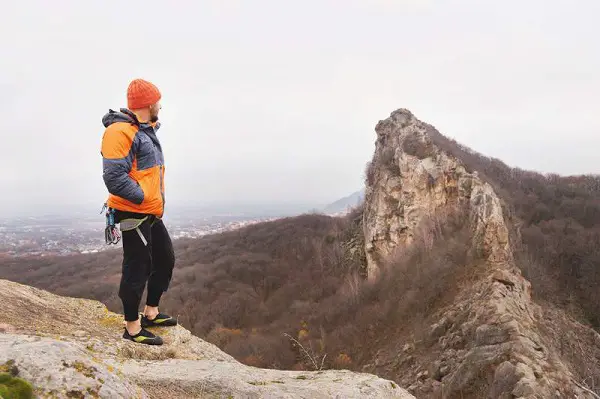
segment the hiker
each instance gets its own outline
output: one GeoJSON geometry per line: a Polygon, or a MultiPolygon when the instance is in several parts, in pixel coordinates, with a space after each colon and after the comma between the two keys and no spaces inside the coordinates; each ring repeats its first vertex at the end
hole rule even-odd
{"type": "Polygon", "coordinates": [[[123,253],[122,270],[119,292],[123,307],[126,324],[123,338],[142,344],[161,345],[163,340],[145,328],[157,326],[176,326],[176,320],[168,315],[159,312],[158,306],[162,295],[167,289],[171,279],[175,261],[174,252],[170,236],[162,220],[165,205],[164,182],[165,167],[162,149],[156,133],[160,126],[158,115],[160,110],[161,93],[155,85],[142,79],[135,79],[129,84],[127,92],[127,108],[122,108],[118,111],[109,110],[102,119],[105,129],[102,140],[101,151],[103,162],[103,179],[109,194],[105,206],[107,210],[107,242],[112,234],[120,234],[114,225],[119,224],[122,236],[123,253]],[[144,312],[139,314],[139,306],[147,282],[148,287],[144,312]]]}

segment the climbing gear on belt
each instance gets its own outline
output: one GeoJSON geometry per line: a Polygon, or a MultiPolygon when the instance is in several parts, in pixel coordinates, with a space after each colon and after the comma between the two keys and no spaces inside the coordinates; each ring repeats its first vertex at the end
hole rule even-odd
{"type": "Polygon", "coordinates": [[[137,219],[131,218],[122,220],[120,223],[120,228],[122,232],[133,230],[135,229],[137,233],[141,239],[145,247],[148,244],[146,239],[141,231],[139,227],[142,223],[148,219],[148,216],[141,219],[137,219]]]}
{"type": "Polygon", "coordinates": [[[111,208],[104,204],[101,213],[106,210],[106,217],[105,240],[108,245],[114,245],[118,244],[121,238],[119,231],[115,224],[115,220],[114,213],[115,215],[115,210],[111,208]]]}

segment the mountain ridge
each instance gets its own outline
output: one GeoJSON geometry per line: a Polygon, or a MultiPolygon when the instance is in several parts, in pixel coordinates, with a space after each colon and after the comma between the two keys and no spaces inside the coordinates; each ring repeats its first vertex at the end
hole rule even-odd
{"type": "Polygon", "coordinates": [[[349,211],[354,208],[358,207],[364,201],[365,193],[365,188],[354,192],[333,202],[324,207],[322,211],[327,214],[332,214],[345,213],[349,211]]]}
{"type": "MultiPolygon", "coordinates": [[[[438,355],[438,367],[424,377],[422,373],[412,377],[420,383],[408,389],[417,395],[450,397],[467,394],[476,397],[559,397],[573,395],[585,398],[591,394],[581,388],[558,352],[552,348],[552,340],[538,324],[544,315],[540,306],[532,300],[531,282],[524,278],[515,260],[515,237],[507,219],[509,215],[503,200],[496,193],[493,186],[483,179],[477,171],[468,169],[461,160],[439,147],[440,139],[444,139],[433,127],[419,120],[407,109],[399,109],[376,126],[377,139],[374,157],[367,171],[367,188],[363,220],[368,274],[375,280],[384,268],[389,276],[394,270],[388,263],[414,245],[424,248],[435,248],[436,232],[454,212],[466,221],[470,237],[465,243],[474,265],[475,276],[468,285],[460,287],[453,302],[434,311],[440,321],[429,327],[429,351],[438,355]],[[443,366],[446,370],[441,379],[439,372],[443,366]]],[[[597,334],[590,329],[589,335],[597,334]]]]}

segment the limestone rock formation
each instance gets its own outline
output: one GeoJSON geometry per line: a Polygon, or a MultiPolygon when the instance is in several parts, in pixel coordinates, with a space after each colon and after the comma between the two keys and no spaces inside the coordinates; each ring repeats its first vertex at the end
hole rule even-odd
{"type": "Polygon", "coordinates": [[[414,337],[421,340],[432,340],[434,344],[425,358],[435,360],[428,362],[410,357],[414,365],[412,375],[399,381],[418,397],[447,398],[461,397],[467,391],[471,397],[504,398],[542,398],[593,397],[577,385],[568,367],[550,347],[551,339],[540,332],[539,326],[541,315],[540,307],[531,299],[530,284],[521,274],[515,263],[501,201],[490,184],[482,180],[475,171],[469,172],[460,160],[447,153],[436,144],[433,127],[420,121],[408,110],[400,108],[376,126],[377,139],[374,158],[367,172],[367,187],[363,218],[368,273],[371,279],[377,278],[378,271],[396,250],[412,244],[423,222],[441,211],[448,212],[461,208],[466,211],[473,234],[472,249],[479,254],[483,264],[477,266],[477,276],[459,292],[453,304],[437,312],[438,321],[430,327],[427,337],[414,337]]]}
{"type": "Polygon", "coordinates": [[[0,279],[0,301],[3,305],[2,329],[0,333],[0,366],[7,365],[20,377],[32,383],[39,397],[66,398],[387,398],[414,398],[395,383],[371,374],[332,370],[307,372],[260,369],[243,365],[214,346],[196,337],[180,326],[161,330],[166,345],[156,347],[137,344],[121,339],[123,325],[122,316],[109,312],[104,305],[96,301],[58,296],[42,290],[0,279]]]}
{"type": "Polygon", "coordinates": [[[378,264],[377,258],[383,258],[390,255],[397,246],[411,244],[420,222],[426,217],[433,215],[436,211],[445,210],[462,205],[469,208],[476,237],[474,244],[494,263],[509,263],[512,259],[508,238],[508,231],[504,222],[501,204],[492,187],[478,177],[477,173],[469,173],[458,159],[453,158],[436,146],[428,132],[432,127],[418,120],[407,109],[400,109],[376,126],[377,137],[375,153],[369,172],[364,215],[364,229],[369,275],[377,274],[378,264]]]}

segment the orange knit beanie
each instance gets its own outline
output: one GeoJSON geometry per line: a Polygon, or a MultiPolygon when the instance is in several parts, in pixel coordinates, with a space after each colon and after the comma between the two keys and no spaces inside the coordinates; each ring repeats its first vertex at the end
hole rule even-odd
{"type": "Polygon", "coordinates": [[[127,96],[128,108],[132,110],[144,108],[154,104],[161,99],[161,93],[155,85],[142,79],[135,79],[128,85],[127,96]]]}

